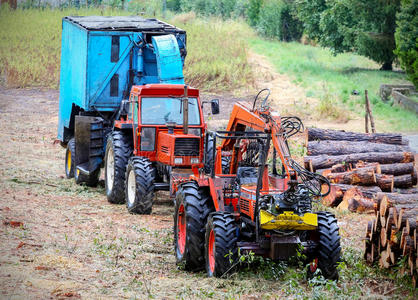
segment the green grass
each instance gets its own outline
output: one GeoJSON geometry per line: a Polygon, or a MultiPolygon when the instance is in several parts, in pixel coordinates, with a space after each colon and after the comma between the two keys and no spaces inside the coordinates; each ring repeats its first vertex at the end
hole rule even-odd
{"type": "MultiPolygon", "coordinates": [[[[0,71],[0,84],[15,88],[30,87],[40,87],[59,88],[59,82],[61,35],[61,18],[70,15],[130,15],[134,13],[122,10],[100,9],[46,9],[40,10],[36,9],[18,10],[14,11],[2,6],[0,10],[0,63],[2,67],[0,71]]],[[[251,36],[252,30],[242,22],[230,21],[224,21],[217,19],[200,20],[193,16],[185,19],[177,18],[173,20],[176,24],[187,31],[188,37],[188,53],[184,70],[186,82],[203,90],[220,91],[243,87],[252,83],[251,69],[247,62],[247,36],[251,36]]]]}
{"type": "Polygon", "coordinates": [[[255,52],[266,56],[279,73],[283,73],[292,77],[295,83],[299,84],[305,88],[307,96],[323,99],[332,97],[339,106],[360,115],[364,115],[364,90],[368,90],[373,109],[375,119],[384,120],[387,126],[383,128],[378,128],[379,131],[418,131],[418,119],[416,114],[382,102],[378,94],[380,84],[385,83],[390,84],[407,83],[404,73],[379,70],[379,65],[364,57],[351,53],[342,54],[334,57],[329,50],[293,42],[287,43],[254,38],[250,40],[250,45],[255,52]],[[357,96],[351,94],[355,90],[361,94],[357,96]]]}

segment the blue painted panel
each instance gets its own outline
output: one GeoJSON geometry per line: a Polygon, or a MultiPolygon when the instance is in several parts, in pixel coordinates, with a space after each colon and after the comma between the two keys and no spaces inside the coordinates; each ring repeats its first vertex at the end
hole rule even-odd
{"type": "Polygon", "coordinates": [[[62,37],[60,81],[59,121],[58,128],[58,139],[64,140],[64,127],[69,128],[72,108],[73,104],[83,107],[86,97],[86,72],[87,50],[87,32],[79,27],[75,26],[67,21],[63,20],[62,27],[62,37]]]}
{"type": "Polygon", "coordinates": [[[127,88],[129,78],[128,74],[130,57],[129,52],[132,46],[129,37],[126,33],[113,33],[105,35],[99,34],[95,32],[89,32],[89,38],[88,49],[89,53],[88,64],[88,101],[85,105],[91,111],[93,104],[96,109],[104,109],[109,108],[113,109],[118,108],[123,97],[123,93],[127,88]],[[121,61],[111,62],[111,54],[112,36],[119,36],[119,58],[126,57],[121,61]],[[116,66],[117,68],[113,74],[117,74],[119,79],[117,96],[110,96],[110,80],[112,76],[109,76],[116,66]]]}
{"type": "MultiPolygon", "coordinates": [[[[66,142],[72,134],[73,128],[72,109],[76,106],[86,111],[114,111],[118,109],[123,96],[129,96],[129,77],[131,73],[132,84],[165,83],[184,83],[182,68],[184,63],[186,40],[186,35],[180,32],[175,35],[161,35],[152,37],[152,47],[144,41],[145,37],[143,32],[119,31],[99,31],[89,30],[75,23],[63,18],[61,61],[58,139],[66,142]],[[119,36],[119,61],[111,58],[112,36],[119,36]],[[111,79],[114,74],[118,75],[118,90],[116,94],[111,96],[111,79]]],[[[150,42],[149,35],[146,40],[150,42]]]]}
{"type": "Polygon", "coordinates": [[[184,84],[183,69],[183,62],[181,58],[180,52],[177,40],[173,35],[164,35],[160,36],[153,36],[152,41],[157,62],[158,74],[161,83],[180,84],[184,84]]]}

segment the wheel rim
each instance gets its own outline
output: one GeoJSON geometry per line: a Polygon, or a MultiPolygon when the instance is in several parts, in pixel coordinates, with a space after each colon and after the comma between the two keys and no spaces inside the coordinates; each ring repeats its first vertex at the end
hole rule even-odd
{"type": "Polygon", "coordinates": [[[210,232],[209,239],[208,252],[209,268],[211,273],[213,273],[215,269],[215,235],[213,229],[210,232]]]}
{"type": "Polygon", "coordinates": [[[178,210],[177,215],[177,241],[178,249],[181,255],[184,254],[186,241],[186,221],[184,205],[182,204],[181,204],[178,210]]]}
{"type": "Polygon", "coordinates": [[[107,187],[108,191],[111,191],[113,187],[114,179],[114,159],[113,150],[114,149],[110,148],[107,155],[106,162],[106,177],[107,187]]]}
{"type": "Polygon", "coordinates": [[[315,258],[310,264],[309,266],[310,270],[310,271],[312,274],[316,272],[318,265],[318,258],[315,258]]]}
{"type": "Polygon", "coordinates": [[[71,170],[71,163],[72,165],[71,158],[71,154],[72,156],[71,150],[67,149],[67,161],[66,165],[67,169],[67,174],[69,174],[71,170]]]}
{"type": "Polygon", "coordinates": [[[134,171],[131,169],[128,176],[128,181],[127,185],[128,189],[128,202],[129,206],[131,206],[133,205],[135,201],[136,187],[136,181],[134,171]]]}

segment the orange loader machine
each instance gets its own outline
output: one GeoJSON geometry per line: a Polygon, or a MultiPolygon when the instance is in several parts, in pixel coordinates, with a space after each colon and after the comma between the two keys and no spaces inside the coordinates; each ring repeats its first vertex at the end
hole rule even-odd
{"type": "Polygon", "coordinates": [[[308,171],[293,160],[290,154],[287,139],[297,133],[303,131],[303,124],[298,117],[282,117],[265,105],[271,91],[264,89],[257,94],[253,103],[238,102],[234,105],[226,131],[208,132],[206,136],[205,167],[199,170],[195,169],[187,181],[183,180],[173,187],[176,191],[174,221],[174,239],[176,262],[187,270],[198,270],[206,267],[208,276],[221,276],[232,269],[241,254],[250,252],[274,260],[287,260],[302,251],[307,259],[307,273],[310,277],[318,273],[329,279],[338,279],[337,267],[341,253],[339,230],[336,218],[330,212],[312,212],[312,202],[315,197],[324,196],[329,193],[329,182],[325,177],[308,171]],[[268,92],[261,105],[256,108],[257,100],[263,92],[268,92]],[[324,189],[324,184],[328,189],[327,193],[321,193],[324,189]]]}

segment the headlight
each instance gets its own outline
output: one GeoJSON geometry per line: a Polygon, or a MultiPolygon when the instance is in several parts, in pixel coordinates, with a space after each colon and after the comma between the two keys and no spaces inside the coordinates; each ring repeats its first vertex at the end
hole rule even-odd
{"type": "Polygon", "coordinates": [[[174,161],[174,163],[178,165],[183,164],[183,159],[181,158],[175,158],[174,161]]]}
{"type": "Polygon", "coordinates": [[[199,128],[189,128],[189,134],[194,135],[200,137],[201,135],[201,129],[199,128]]]}
{"type": "Polygon", "coordinates": [[[191,164],[198,164],[199,162],[199,158],[191,158],[191,164]]]}

